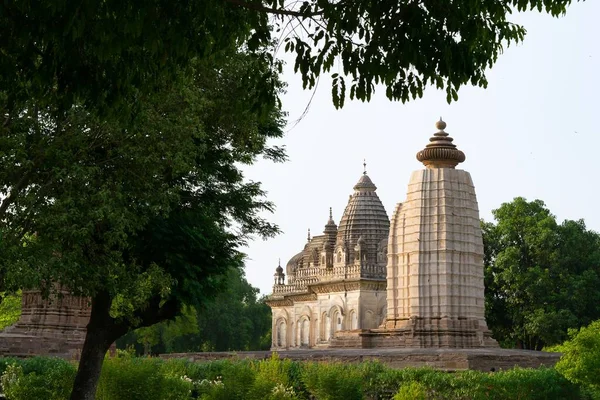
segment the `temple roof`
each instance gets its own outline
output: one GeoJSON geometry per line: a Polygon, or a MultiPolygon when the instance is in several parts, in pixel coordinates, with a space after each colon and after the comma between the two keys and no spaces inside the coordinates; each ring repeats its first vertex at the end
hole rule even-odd
{"type": "Polygon", "coordinates": [[[365,248],[368,252],[370,261],[374,263],[378,248],[383,240],[387,240],[390,224],[388,216],[383,205],[376,192],[376,187],[365,172],[354,187],[354,192],[350,197],[339,225],[337,235],[336,246],[340,245],[345,246],[347,250],[352,254],[359,238],[362,236],[365,248]]]}

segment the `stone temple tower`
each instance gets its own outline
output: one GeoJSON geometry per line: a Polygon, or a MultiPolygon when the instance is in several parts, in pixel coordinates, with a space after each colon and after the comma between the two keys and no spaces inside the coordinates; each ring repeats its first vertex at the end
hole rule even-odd
{"type": "Polygon", "coordinates": [[[387,314],[384,324],[378,329],[372,330],[370,347],[408,347],[459,348],[498,347],[496,341],[492,339],[485,320],[484,309],[483,243],[477,202],[474,186],[469,172],[454,168],[465,160],[465,154],[456,148],[451,137],[444,130],[447,124],[440,119],[436,124],[438,130],[424,149],[417,153],[417,158],[426,168],[412,173],[405,202],[397,205],[392,218],[388,243],[387,286],[387,314]]]}
{"type": "Polygon", "coordinates": [[[334,222],[331,210],[322,235],[309,236],[303,250],[291,258],[284,269],[279,264],[275,271],[273,292],[266,302],[272,309],[272,350],[310,348],[349,347],[361,347],[360,333],[381,325],[385,317],[386,303],[386,277],[387,241],[390,223],[384,207],[376,192],[377,188],[365,171],[353,188],[338,227],[334,222]]]}

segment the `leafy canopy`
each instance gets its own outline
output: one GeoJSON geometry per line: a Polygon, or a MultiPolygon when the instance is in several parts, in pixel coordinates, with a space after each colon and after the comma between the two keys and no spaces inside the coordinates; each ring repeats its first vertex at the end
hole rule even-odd
{"type": "Polygon", "coordinates": [[[564,353],[555,368],[568,379],[574,383],[586,385],[595,393],[596,399],[600,394],[600,320],[598,320],[578,330],[574,329],[569,330],[569,339],[562,344],[551,349],[553,351],[564,353]]]}
{"type": "MultiPolygon", "coordinates": [[[[63,110],[74,104],[102,106],[105,111],[126,114],[132,96],[154,90],[166,79],[170,79],[193,59],[209,57],[233,45],[245,45],[251,52],[274,40],[279,40],[285,51],[295,55],[295,70],[300,73],[305,88],[314,88],[320,74],[333,72],[332,95],[335,106],[342,107],[349,86],[349,97],[368,102],[377,84],[383,84],[388,98],[404,102],[421,96],[428,84],[446,91],[448,101],[456,100],[458,88],[466,84],[486,87],[485,69],[493,65],[505,46],[523,40],[525,33],[524,27],[511,23],[508,18],[513,12],[534,9],[556,16],[563,14],[572,0],[510,0],[478,1],[470,0],[440,1],[308,0],[303,2],[278,0],[117,1],[91,0],[80,2],[59,1],[39,2],[17,0],[0,4],[0,37],[7,38],[0,45],[0,93],[5,93],[8,105],[26,98],[35,98],[48,104],[60,104],[63,110]]],[[[259,93],[266,100],[275,88],[265,83],[259,93]]],[[[262,53],[263,60],[273,63],[273,53],[262,53]]]]}
{"type": "Polygon", "coordinates": [[[260,103],[255,91],[268,78],[281,88],[275,71],[258,56],[232,50],[218,58],[197,60],[173,80],[164,82],[156,93],[144,95],[129,123],[99,115],[93,107],[75,106],[64,112],[40,106],[34,98],[22,103],[22,107],[10,115],[10,129],[0,139],[0,188],[9,196],[2,202],[2,255],[0,263],[9,287],[40,287],[48,292],[57,284],[78,295],[104,299],[114,317],[128,317],[128,326],[147,325],[176,314],[182,304],[201,304],[221,287],[223,274],[231,268],[241,268],[242,257],[238,249],[251,234],[270,236],[278,230],[260,214],[273,208],[265,199],[259,184],[245,181],[239,167],[261,156],[276,160],[285,158],[282,149],[268,146],[266,140],[282,135],[283,117],[276,94],[268,102],[260,103]]]}
{"type": "Polygon", "coordinates": [[[566,220],[560,225],[541,200],[529,201],[519,197],[493,211],[496,223],[482,223],[485,253],[486,319],[496,339],[506,346],[516,346],[538,350],[547,345],[559,344],[566,339],[568,329],[581,327],[600,317],[600,294],[596,289],[600,284],[600,234],[587,230],[583,221],[566,220]]]}

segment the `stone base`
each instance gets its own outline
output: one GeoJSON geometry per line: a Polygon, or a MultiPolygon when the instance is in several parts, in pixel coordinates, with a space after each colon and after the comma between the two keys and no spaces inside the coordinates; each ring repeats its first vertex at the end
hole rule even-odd
{"type": "Polygon", "coordinates": [[[374,329],[358,331],[339,331],[331,341],[330,348],[455,348],[459,349],[476,348],[499,348],[498,343],[491,336],[491,332],[477,320],[453,319],[441,318],[443,319],[412,318],[408,320],[386,320],[384,327],[374,329]]]}
{"type": "MultiPolygon", "coordinates": [[[[280,357],[298,361],[359,363],[365,361],[378,361],[392,368],[421,367],[429,367],[441,370],[452,371],[468,370],[495,371],[517,367],[530,368],[537,368],[541,366],[551,367],[560,359],[560,353],[552,353],[523,350],[512,350],[496,348],[484,349],[477,349],[383,348],[381,349],[359,349],[293,350],[276,352],[280,357]]],[[[255,352],[216,352],[194,353],[162,354],[161,358],[174,358],[187,359],[194,362],[203,362],[222,359],[269,359],[275,352],[267,351],[255,352]]]]}
{"type": "Polygon", "coordinates": [[[79,358],[84,341],[84,337],[60,338],[54,337],[1,332],[0,335],[0,355],[4,357],[21,357],[44,356],[51,356],[74,360],[79,358]]]}

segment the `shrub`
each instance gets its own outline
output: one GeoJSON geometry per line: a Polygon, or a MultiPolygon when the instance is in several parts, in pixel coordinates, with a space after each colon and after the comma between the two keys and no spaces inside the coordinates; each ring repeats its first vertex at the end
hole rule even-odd
{"type": "Polygon", "coordinates": [[[290,368],[293,362],[289,360],[280,360],[276,354],[272,354],[274,355],[268,360],[252,363],[256,372],[255,379],[247,398],[253,400],[273,400],[296,399],[298,398],[294,389],[290,382],[290,368]]]}
{"type": "Polygon", "coordinates": [[[427,390],[424,385],[418,382],[414,381],[401,386],[399,390],[393,398],[393,400],[427,400],[427,390]]]}
{"type": "Polygon", "coordinates": [[[600,398],[600,319],[579,330],[569,330],[569,339],[561,345],[552,348],[552,350],[564,353],[555,368],[570,381],[576,383],[581,384],[589,388],[596,398],[600,398]]]}
{"type": "Polygon", "coordinates": [[[332,363],[306,363],[302,378],[310,394],[320,400],[360,400],[364,398],[361,375],[359,369],[355,366],[336,362],[332,363]]]}
{"type": "Polygon", "coordinates": [[[183,376],[177,376],[166,374],[163,368],[163,363],[160,359],[125,357],[107,358],[104,363],[96,394],[96,400],[117,400],[121,399],[134,400],[182,400],[189,399],[193,388],[192,383],[183,376]]]}
{"type": "Polygon", "coordinates": [[[61,400],[69,398],[76,372],[75,367],[67,361],[48,358],[42,361],[38,357],[23,361],[19,364],[12,364],[7,367],[3,374],[1,380],[3,390],[8,400],[61,400]]]}

